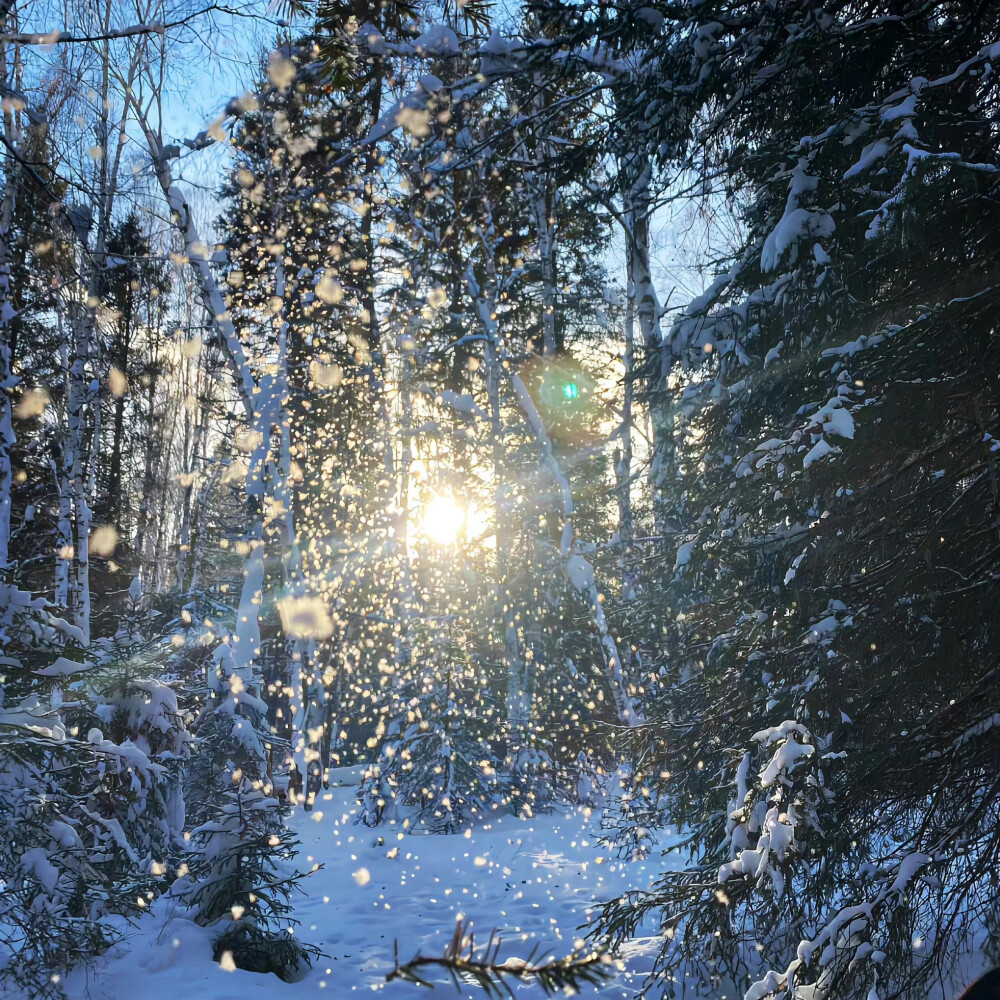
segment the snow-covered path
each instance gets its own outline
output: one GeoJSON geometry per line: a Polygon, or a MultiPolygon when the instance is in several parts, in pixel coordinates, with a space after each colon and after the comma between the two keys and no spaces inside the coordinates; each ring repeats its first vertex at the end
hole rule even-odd
{"type": "MultiPolygon", "coordinates": [[[[299,866],[324,865],[304,882],[309,895],[296,897],[297,934],[327,952],[303,981],[289,985],[270,975],[224,970],[211,959],[211,940],[216,931],[203,929],[186,919],[170,918],[170,899],[157,901],[152,916],[88,978],[76,973],[68,985],[68,996],[110,1000],[217,1000],[336,998],[383,989],[387,1000],[429,996],[427,989],[403,982],[385,983],[385,975],[392,969],[394,940],[404,961],[418,952],[440,955],[460,913],[472,921],[477,940],[484,942],[495,927],[503,936],[501,955],[527,955],[537,942],[558,956],[570,952],[590,906],[629,888],[645,888],[670,860],[656,853],[647,861],[620,862],[598,846],[599,815],[580,808],[525,820],[503,815],[485,827],[454,836],[405,835],[393,824],[372,830],[354,823],[354,788],[340,787],[323,792],[313,813],[297,812],[294,823],[302,843],[299,866]]],[[[630,998],[650,966],[657,938],[638,939],[626,950],[624,971],[599,989],[584,988],[583,996],[630,998]]],[[[529,998],[542,996],[537,985],[510,983],[516,994],[529,998]]],[[[435,995],[458,996],[443,974],[435,995]]],[[[471,988],[461,994],[481,998],[482,992],[471,988]]]]}

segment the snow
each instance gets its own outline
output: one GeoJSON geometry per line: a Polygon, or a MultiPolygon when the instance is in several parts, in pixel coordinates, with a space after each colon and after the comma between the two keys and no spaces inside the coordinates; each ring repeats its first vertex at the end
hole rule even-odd
{"type": "MultiPolygon", "coordinates": [[[[112,741],[105,739],[88,739],[94,749],[110,758],[114,758],[119,771],[123,768],[130,768],[141,774],[147,775],[163,773],[163,766],[153,763],[147,756],[135,743],[128,739],[120,744],[116,744],[112,741]]],[[[98,730],[94,729],[89,732],[99,734],[98,730]]]]}
{"type": "Polygon", "coordinates": [[[790,733],[781,745],[775,752],[771,760],[759,774],[759,779],[763,788],[770,787],[777,779],[780,773],[792,770],[800,760],[813,755],[815,748],[811,745],[799,743],[794,733],[790,733]]]}
{"type": "Polygon", "coordinates": [[[844,179],[848,180],[859,175],[869,169],[872,165],[885,157],[889,151],[889,143],[884,139],[879,139],[874,142],[863,147],[859,160],[845,172],[844,179]]]}
{"type": "Polygon", "coordinates": [[[821,357],[846,356],[852,356],[858,352],[878,346],[889,336],[896,332],[899,328],[890,328],[883,334],[877,333],[869,335],[862,335],[856,339],[833,348],[825,349],[822,353],[821,357]]]}
{"type": "Polygon", "coordinates": [[[251,663],[259,653],[261,638],[258,614],[260,607],[264,576],[264,545],[251,541],[252,547],[248,556],[232,647],[232,655],[235,672],[245,681],[251,680],[251,663]]]}
{"type": "MultiPolygon", "coordinates": [[[[718,874],[718,883],[724,883],[736,875],[752,876],[758,881],[766,876],[770,877],[776,895],[780,896],[784,888],[785,880],[782,871],[770,863],[772,853],[780,865],[795,846],[794,835],[794,824],[791,820],[791,811],[787,814],[780,812],[776,806],[767,811],[756,848],[739,850],[733,861],[720,867],[718,874]]],[[[745,838],[747,828],[741,823],[734,831],[741,839],[745,838]]],[[[734,846],[738,846],[738,839],[734,836],[734,846]]]]}
{"type": "Polygon", "coordinates": [[[84,631],[79,627],[71,623],[60,617],[54,616],[50,616],[49,621],[50,625],[69,639],[75,641],[81,645],[86,645],[84,631]]]}
{"type": "Polygon", "coordinates": [[[92,662],[72,660],[61,655],[50,665],[34,671],[36,675],[44,677],[63,677],[75,673],[90,670],[96,665],[92,662]]]}
{"type": "Polygon", "coordinates": [[[665,18],[661,12],[651,7],[641,7],[635,11],[634,15],[637,20],[642,22],[657,30],[663,25],[665,18]]]}
{"type": "Polygon", "coordinates": [[[0,727],[23,728],[46,738],[61,742],[66,739],[66,732],[62,723],[53,715],[48,713],[35,694],[26,697],[16,706],[9,708],[0,707],[0,727]]]}
{"type": "Polygon", "coordinates": [[[373,126],[366,139],[366,143],[374,143],[386,137],[399,127],[417,137],[425,137],[430,134],[429,114],[426,108],[428,97],[433,96],[421,87],[396,101],[389,109],[373,126]]]}
{"type": "Polygon", "coordinates": [[[75,829],[67,823],[60,820],[54,820],[48,824],[47,832],[58,847],[67,850],[83,846],[80,838],[75,829]]]}
{"type": "Polygon", "coordinates": [[[282,598],[278,603],[284,634],[293,638],[324,639],[333,634],[333,624],[324,601],[320,596],[311,595],[293,596],[282,598]]]}
{"type": "Polygon", "coordinates": [[[444,83],[436,76],[432,74],[423,74],[418,78],[418,82],[423,89],[429,93],[435,93],[444,87],[444,83]]]}
{"type": "Polygon", "coordinates": [[[787,586],[795,577],[798,569],[808,553],[808,546],[802,553],[793,560],[784,578],[784,585],[787,586]]]}
{"type": "Polygon", "coordinates": [[[447,26],[438,24],[429,26],[413,43],[415,49],[419,55],[427,57],[445,57],[459,55],[459,45],[457,36],[453,30],[447,26]]]}
{"type": "Polygon", "coordinates": [[[849,617],[839,621],[835,614],[830,614],[811,625],[807,632],[803,635],[802,640],[806,645],[812,645],[828,642],[840,627],[852,625],[853,620],[849,617]]]}
{"type": "Polygon", "coordinates": [[[796,207],[785,214],[765,241],[761,256],[761,268],[764,273],[775,271],[784,256],[795,249],[804,237],[831,236],[834,231],[833,219],[826,213],[810,211],[804,208],[796,207]]]}
{"type": "Polygon", "coordinates": [[[697,543],[697,539],[684,542],[678,548],[675,557],[675,569],[680,568],[689,564],[693,553],[697,543]]]}
{"type": "Polygon", "coordinates": [[[471,393],[458,393],[450,389],[444,389],[437,395],[442,404],[450,407],[459,413],[466,413],[486,419],[487,415],[476,403],[471,393]]]}
{"type": "Polygon", "coordinates": [[[564,565],[567,577],[574,588],[583,593],[587,592],[594,584],[594,568],[585,557],[579,554],[573,554],[566,560],[564,565]]]}
{"type": "Polygon", "coordinates": [[[805,196],[814,192],[818,185],[818,178],[807,173],[807,159],[803,157],[792,171],[789,183],[789,192],[783,216],[765,240],[761,252],[761,272],[767,273],[777,270],[782,259],[788,254],[791,263],[796,263],[798,242],[807,237],[820,238],[832,236],[835,229],[834,221],[828,213],[803,207],[800,203],[805,196]]]}
{"type": "Polygon", "coordinates": [[[59,871],[50,861],[44,849],[37,847],[25,849],[20,856],[20,863],[24,871],[34,876],[49,895],[55,891],[59,876],[59,871]]]}
{"type": "Polygon", "coordinates": [[[815,752],[815,748],[808,744],[799,743],[796,737],[809,738],[807,729],[801,724],[793,720],[785,720],[780,725],[759,731],[753,735],[752,740],[766,747],[777,745],[777,749],[768,765],[759,774],[762,787],[766,788],[773,784],[781,772],[787,772],[794,769],[800,759],[811,756],[815,752]]]}
{"type": "Polygon", "coordinates": [[[783,987],[790,979],[790,972],[784,976],[769,970],[761,980],[752,984],[745,994],[744,1000],[760,1000],[771,995],[783,995],[785,991],[783,987]]]}
{"type": "Polygon", "coordinates": [[[359,30],[357,35],[359,42],[363,43],[371,54],[383,54],[389,51],[390,49],[379,29],[374,26],[370,22],[366,22],[359,30]]]}
{"type": "Polygon", "coordinates": [[[832,453],[835,449],[822,436],[807,453],[803,460],[803,469],[808,469],[814,462],[818,461],[832,453]]]}
{"type": "Polygon", "coordinates": [[[899,893],[904,893],[909,883],[920,869],[930,863],[933,859],[930,855],[920,852],[913,852],[901,860],[895,879],[890,888],[890,892],[899,893]]]}
{"type": "Polygon", "coordinates": [[[692,299],[685,309],[685,315],[690,318],[704,313],[726,287],[735,279],[737,269],[733,268],[730,272],[718,275],[710,284],[703,293],[692,299]]]}
{"type": "Polygon", "coordinates": [[[485,77],[501,74],[509,70],[513,61],[511,57],[520,46],[517,42],[509,38],[498,28],[494,28],[489,37],[481,46],[479,50],[479,65],[480,73],[485,77]]]}
{"type": "Polygon", "coordinates": [[[904,118],[910,118],[914,116],[916,112],[917,103],[919,99],[916,94],[909,94],[904,100],[897,104],[884,107],[881,113],[882,120],[886,122],[892,122],[904,118]]]}
{"type": "MultiPolygon", "coordinates": [[[[397,941],[401,961],[416,954],[441,955],[460,915],[471,922],[478,942],[497,929],[504,940],[498,960],[526,958],[536,944],[558,957],[572,952],[591,906],[628,889],[646,889],[661,870],[683,865],[680,852],[644,861],[619,862],[598,845],[600,815],[582,807],[524,819],[502,814],[483,827],[448,836],[404,834],[397,823],[372,829],[356,824],[354,787],[335,785],[318,796],[314,813],[297,813],[292,822],[302,844],[297,864],[305,869],[322,864],[303,884],[306,895],[295,898],[296,935],[327,952],[303,980],[289,985],[270,975],[226,970],[212,960],[212,939],[219,931],[194,925],[174,898],[164,897],[152,903],[151,914],[97,967],[92,989],[106,1000],[132,1000],[140,983],[145,1000],[171,1000],[180,995],[204,1000],[340,998],[385,990],[388,997],[409,1000],[428,996],[425,988],[402,982],[385,983],[397,941]]],[[[622,956],[624,969],[617,978],[597,988],[586,987],[582,995],[621,998],[634,996],[662,940],[652,927],[644,935],[630,942],[622,956]]],[[[509,981],[517,997],[540,998],[543,994],[536,983],[509,981]]],[[[70,996],[85,995],[85,971],[74,972],[66,986],[70,996]]],[[[446,972],[432,978],[446,984],[446,972]]],[[[482,996],[471,989],[461,996],[482,996]]]]}
{"type": "Polygon", "coordinates": [[[711,21],[697,26],[695,33],[694,50],[696,56],[701,60],[707,60],[717,46],[717,36],[724,32],[724,27],[720,22],[711,21]]]}

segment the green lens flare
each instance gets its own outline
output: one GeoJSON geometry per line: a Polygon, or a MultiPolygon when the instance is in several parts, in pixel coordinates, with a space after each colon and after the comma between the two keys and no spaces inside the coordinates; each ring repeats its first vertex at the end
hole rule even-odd
{"type": "Polygon", "coordinates": [[[573,400],[579,398],[579,388],[577,384],[573,382],[568,382],[563,385],[562,392],[564,399],[569,400],[573,400]]]}

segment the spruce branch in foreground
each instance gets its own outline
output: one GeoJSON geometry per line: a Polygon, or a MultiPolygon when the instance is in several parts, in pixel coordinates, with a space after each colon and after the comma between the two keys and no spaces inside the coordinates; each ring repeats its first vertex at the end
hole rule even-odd
{"type": "Polygon", "coordinates": [[[485,946],[478,952],[468,924],[460,918],[456,923],[454,934],[441,956],[425,956],[418,953],[407,962],[400,964],[398,954],[398,940],[395,944],[395,969],[385,977],[387,982],[400,979],[432,988],[435,984],[422,977],[419,970],[434,966],[446,969],[458,990],[473,984],[483,989],[488,997],[515,996],[508,983],[508,979],[536,981],[547,997],[564,990],[567,994],[579,991],[581,985],[599,985],[611,976],[615,964],[610,956],[595,951],[575,952],[561,959],[545,958],[536,946],[526,959],[511,957],[498,962],[501,939],[494,930],[485,946]]]}

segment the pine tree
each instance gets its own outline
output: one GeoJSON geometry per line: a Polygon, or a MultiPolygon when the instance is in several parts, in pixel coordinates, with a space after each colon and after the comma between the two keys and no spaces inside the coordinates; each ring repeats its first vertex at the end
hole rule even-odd
{"type": "Polygon", "coordinates": [[[992,253],[982,239],[998,171],[983,112],[994,98],[989,63],[995,15],[980,9],[897,4],[884,31],[875,4],[829,11],[804,5],[722,4],[681,10],[663,64],[674,95],[662,116],[665,137],[673,116],[702,119],[699,142],[684,150],[705,177],[724,175],[727,190],[743,198],[742,239],[705,294],[682,311],[670,329],[670,348],[692,374],[679,374],[679,479],[673,505],[684,520],[673,559],[674,593],[688,595],[666,637],[672,669],[645,746],[671,819],[691,828],[694,863],[687,871],[664,875],[650,894],[608,906],[603,923],[614,937],[657,912],[667,933],[657,976],[685,968],[749,985],[754,998],[813,988],[818,996],[900,995],[923,984],[993,921],[992,876],[995,741],[991,722],[992,640],[982,629],[993,571],[984,512],[991,502],[993,329],[990,314],[992,253]]]}
{"type": "Polygon", "coordinates": [[[237,967],[271,973],[292,982],[304,975],[318,951],[292,937],[291,898],[303,875],[288,865],[296,855],[297,838],[285,826],[270,778],[271,759],[283,749],[266,726],[266,706],[259,696],[262,681],[258,671],[236,661],[230,643],[222,642],[215,648],[208,696],[196,728],[200,746],[188,772],[187,796],[191,827],[187,862],[190,873],[172,887],[201,924],[220,928],[213,947],[218,961],[227,951],[237,967]]]}

